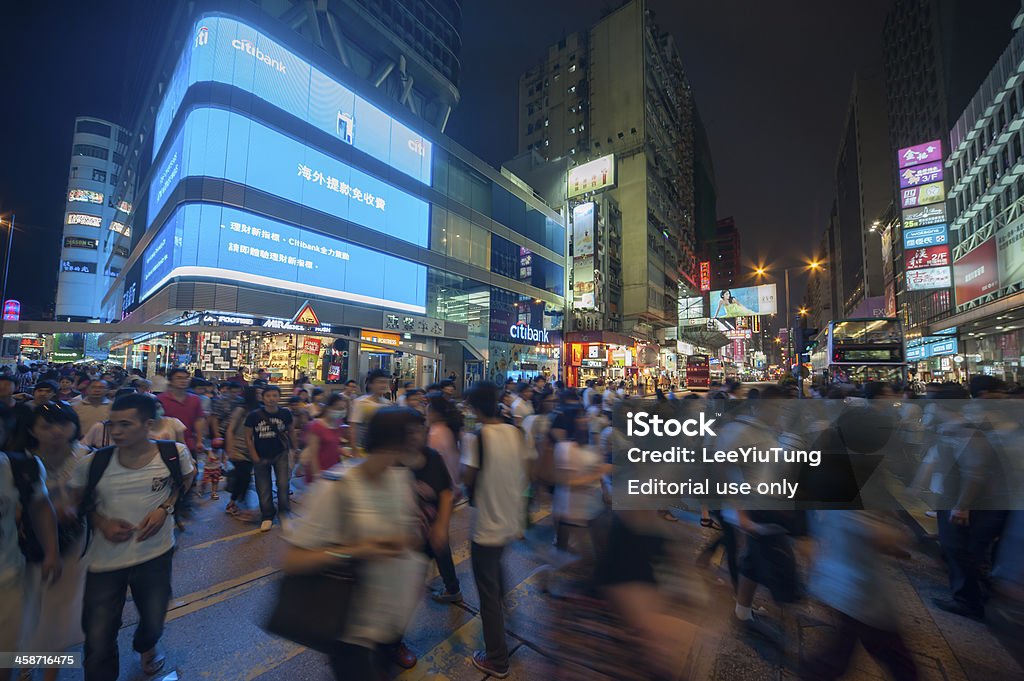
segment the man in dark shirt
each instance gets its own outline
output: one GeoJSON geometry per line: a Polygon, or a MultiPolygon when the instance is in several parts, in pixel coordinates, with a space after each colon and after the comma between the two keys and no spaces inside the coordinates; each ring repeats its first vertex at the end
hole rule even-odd
{"type": "Polygon", "coordinates": [[[288,409],[279,406],[281,397],[280,388],[275,385],[267,385],[263,391],[263,406],[249,413],[245,421],[246,436],[250,456],[254,464],[255,479],[262,517],[261,531],[269,531],[272,527],[274,517],[278,514],[282,529],[286,528],[287,516],[290,510],[289,491],[291,452],[295,441],[293,415],[288,409]],[[278,506],[274,505],[272,489],[272,471],[276,481],[278,506]]]}

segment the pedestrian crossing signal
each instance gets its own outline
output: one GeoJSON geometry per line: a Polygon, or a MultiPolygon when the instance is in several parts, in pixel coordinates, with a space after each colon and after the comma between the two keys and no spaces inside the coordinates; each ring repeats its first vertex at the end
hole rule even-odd
{"type": "Polygon", "coordinates": [[[320,322],[310,303],[307,301],[302,306],[296,314],[291,323],[306,326],[320,326],[320,322]]]}

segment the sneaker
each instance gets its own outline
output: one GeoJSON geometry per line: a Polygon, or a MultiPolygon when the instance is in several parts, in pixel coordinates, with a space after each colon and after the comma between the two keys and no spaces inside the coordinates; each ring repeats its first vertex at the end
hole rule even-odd
{"type": "Polygon", "coordinates": [[[161,647],[158,645],[153,648],[140,654],[140,659],[144,673],[151,676],[159,673],[164,666],[166,661],[166,657],[161,647]]]}
{"type": "Polygon", "coordinates": [[[272,520],[267,519],[262,521],[260,527],[260,532],[269,532],[272,528],[273,523],[272,520]]]}
{"type": "Polygon", "coordinates": [[[220,499],[220,495],[217,491],[213,491],[210,498],[213,500],[218,500],[220,499]]]}
{"type": "Polygon", "coordinates": [[[410,669],[416,665],[418,661],[417,657],[408,647],[402,640],[394,650],[393,656],[393,660],[395,664],[404,669],[410,669]]]}
{"type": "Polygon", "coordinates": [[[471,661],[474,667],[480,671],[496,678],[503,679],[508,677],[510,673],[508,665],[502,670],[489,660],[485,651],[475,651],[471,657],[471,661]]]}
{"type": "Polygon", "coordinates": [[[453,593],[452,594],[443,588],[432,593],[431,597],[435,602],[449,604],[459,603],[463,601],[463,597],[460,590],[453,593]]]}
{"type": "Polygon", "coordinates": [[[224,510],[226,514],[233,515],[237,515],[238,509],[236,502],[232,500],[226,506],[224,510]]]}
{"type": "Polygon", "coordinates": [[[973,607],[962,601],[954,599],[937,598],[933,598],[932,601],[937,607],[947,612],[979,621],[984,620],[984,607],[973,607]]]}

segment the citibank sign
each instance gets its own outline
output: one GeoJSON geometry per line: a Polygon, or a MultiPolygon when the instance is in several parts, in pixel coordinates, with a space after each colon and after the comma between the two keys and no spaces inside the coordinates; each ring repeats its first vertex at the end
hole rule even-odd
{"type": "Polygon", "coordinates": [[[549,343],[549,331],[542,329],[536,329],[523,324],[517,324],[510,326],[509,331],[511,337],[515,339],[537,343],[549,343]]]}

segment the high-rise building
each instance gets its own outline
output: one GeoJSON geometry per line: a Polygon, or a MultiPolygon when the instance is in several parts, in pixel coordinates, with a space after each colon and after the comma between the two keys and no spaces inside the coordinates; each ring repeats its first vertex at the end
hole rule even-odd
{"type": "Polygon", "coordinates": [[[594,266],[574,267],[574,305],[570,330],[621,331],[649,341],[662,336],[658,330],[677,327],[679,296],[697,290],[695,174],[703,178],[702,206],[713,205],[713,180],[706,182],[711,165],[709,155],[698,166],[696,152],[697,122],[693,96],[672,36],[660,31],[646,0],[631,0],[610,12],[587,30],[569,34],[550,49],[540,62],[522,75],[519,81],[518,151],[522,153],[533,151],[550,160],[569,158],[568,211],[573,215],[579,206],[593,203],[597,238],[606,255],[594,266]]]}
{"type": "Polygon", "coordinates": [[[741,257],[741,239],[733,217],[731,216],[717,221],[712,247],[707,256],[711,264],[711,284],[713,289],[719,290],[737,285],[743,277],[741,257]]]}
{"type": "Polygon", "coordinates": [[[131,237],[126,218],[131,211],[130,198],[115,198],[131,135],[127,130],[111,122],[91,117],[78,117],[75,121],[67,189],[55,312],[55,318],[59,320],[86,321],[100,319],[102,315],[102,300],[112,281],[119,274],[127,256],[127,240],[131,237]]]}
{"type": "MultiPolygon", "coordinates": [[[[950,131],[1011,36],[1010,23],[1020,7],[1020,0],[996,0],[980,3],[948,2],[944,0],[895,0],[885,19],[883,38],[889,129],[890,163],[895,178],[896,150],[936,140],[946,142],[950,131]]],[[[887,223],[893,249],[893,289],[886,307],[895,307],[913,335],[919,333],[930,320],[951,314],[954,303],[951,288],[943,287],[920,290],[907,290],[901,221],[887,223]]],[[[901,206],[893,183],[893,205],[901,206]]]]}
{"type": "Polygon", "coordinates": [[[1024,67],[1024,8],[1013,19],[1014,36],[959,117],[949,137],[949,154],[944,165],[949,183],[950,240],[953,246],[952,278],[956,305],[951,316],[930,321],[926,331],[938,335],[922,347],[923,360],[936,354],[928,350],[940,342],[954,354],[959,350],[966,359],[962,366],[970,375],[988,374],[1014,381],[1024,381],[1020,359],[1024,352],[1024,212],[1024,87],[1018,75],[1024,67]],[[952,330],[958,335],[950,346],[952,330]]]}
{"type": "Polygon", "coordinates": [[[883,295],[880,240],[869,229],[886,209],[891,201],[892,187],[889,149],[888,145],[884,82],[880,72],[869,71],[856,74],[836,162],[834,213],[830,218],[829,263],[835,288],[835,312],[847,317],[863,308],[869,300],[883,295]]]}
{"type": "Polygon", "coordinates": [[[457,56],[440,49],[457,47],[457,32],[435,42],[428,33],[458,25],[458,2],[333,2],[310,4],[223,2],[185,6],[174,26],[138,129],[143,142],[129,152],[138,161],[139,197],[131,217],[132,247],[126,266],[103,301],[106,318],[187,325],[206,322],[240,329],[230,334],[181,333],[131,338],[115,348],[131,366],[188,363],[216,377],[236,366],[264,367],[284,381],[300,370],[327,380],[355,378],[376,367],[421,385],[454,372],[460,383],[559,373],[567,243],[564,219],[527,188],[508,179],[442,134],[443,116],[431,114],[457,81],[457,56]],[[403,97],[383,86],[395,77],[408,88],[403,97]]]}

